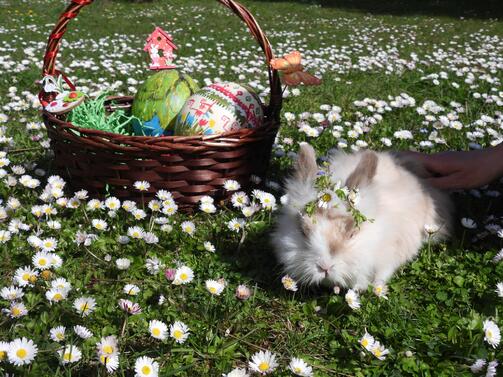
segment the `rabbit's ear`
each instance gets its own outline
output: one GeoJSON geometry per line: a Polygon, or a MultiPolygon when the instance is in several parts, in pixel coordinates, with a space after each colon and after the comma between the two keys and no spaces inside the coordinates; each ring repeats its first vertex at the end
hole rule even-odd
{"type": "Polygon", "coordinates": [[[295,178],[301,181],[305,181],[314,180],[318,171],[318,167],[316,161],[316,155],[314,150],[312,146],[306,143],[301,144],[300,149],[294,170],[294,174],[295,178]]]}
{"type": "Polygon", "coordinates": [[[349,176],[346,181],[346,186],[350,188],[354,188],[363,187],[369,184],[372,180],[376,173],[378,161],[378,157],[374,152],[370,151],[366,151],[362,153],[359,163],[353,172],[349,176]]]}

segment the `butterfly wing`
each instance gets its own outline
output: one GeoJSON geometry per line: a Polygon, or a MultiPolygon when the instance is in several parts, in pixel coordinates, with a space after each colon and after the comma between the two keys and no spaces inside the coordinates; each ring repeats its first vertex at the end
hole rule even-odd
{"type": "Polygon", "coordinates": [[[285,72],[286,73],[290,73],[302,70],[301,59],[301,54],[297,50],[286,55],[282,58],[277,58],[271,59],[270,64],[273,69],[285,72]]]}
{"type": "Polygon", "coordinates": [[[319,85],[321,84],[321,80],[318,78],[306,72],[302,71],[298,71],[288,74],[284,74],[282,79],[284,84],[290,86],[296,86],[302,83],[302,84],[310,86],[319,85]]]}

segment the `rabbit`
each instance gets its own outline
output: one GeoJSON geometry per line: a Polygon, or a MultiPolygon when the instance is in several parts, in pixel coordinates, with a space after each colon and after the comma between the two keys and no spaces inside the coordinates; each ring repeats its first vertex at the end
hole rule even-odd
{"type": "Polygon", "coordinates": [[[398,268],[415,257],[424,241],[430,236],[435,241],[447,239],[451,228],[452,205],[448,195],[427,185],[424,179],[429,174],[421,166],[405,156],[384,152],[363,151],[350,154],[336,152],[329,157],[328,173],[333,182],[341,181],[349,188],[359,190],[358,209],[368,220],[357,226],[355,219],[344,205],[328,208],[317,208],[310,217],[302,212],[307,203],[317,199],[318,194],[314,184],[319,171],[314,150],[308,143],[302,143],[293,174],[286,182],[286,202],[281,210],[272,237],[276,256],[286,273],[303,285],[330,285],[341,288],[349,288],[359,291],[366,290],[369,284],[386,283],[398,268]],[[426,234],[425,225],[437,226],[438,231],[433,234],[426,234]]]}

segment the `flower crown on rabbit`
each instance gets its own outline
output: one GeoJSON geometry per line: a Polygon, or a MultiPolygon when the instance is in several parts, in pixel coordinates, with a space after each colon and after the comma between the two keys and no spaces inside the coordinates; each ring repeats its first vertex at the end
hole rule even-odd
{"type": "Polygon", "coordinates": [[[343,186],[341,181],[334,182],[327,169],[319,171],[314,184],[318,194],[316,199],[307,203],[301,213],[312,217],[318,208],[323,209],[339,208],[340,205],[343,205],[347,211],[351,213],[355,221],[355,224],[358,228],[364,221],[371,221],[363,214],[358,210],[357,205],[359,201],[359,192],[358,188],[350,188],[346,186],[343,186]]]}

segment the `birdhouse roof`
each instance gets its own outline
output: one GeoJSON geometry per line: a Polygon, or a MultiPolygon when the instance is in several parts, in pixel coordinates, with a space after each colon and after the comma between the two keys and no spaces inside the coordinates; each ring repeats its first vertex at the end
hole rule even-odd
{"type": "MultiPolygon", "coordinates": [[[[147,39],[147,43],[151,42],[154,37],[155,34],[158,33],[162,35],[166,40],[167,43],[174,49],[178,49],[178,47],[173,43],[171,35],[169,34],[159,27],[156,27],[155,29],[147,39]]],[[[146,45],[145,50],[147,50],[147,46],[146,45]]]]}

